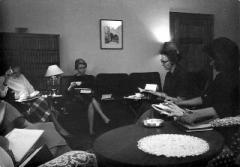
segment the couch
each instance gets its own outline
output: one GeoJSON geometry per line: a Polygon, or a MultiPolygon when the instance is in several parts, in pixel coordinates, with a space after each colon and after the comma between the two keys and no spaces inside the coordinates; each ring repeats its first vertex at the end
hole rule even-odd
{"type": "MultiPolygon", "coordinates": [[[[99,98],[104,94],[112,94],[114,98],[115,97],[118,98],[138,92],[137,88],[140,87],[144,88],[145,84],[149,83],[153,83],[158,85],[160,89],[161,87],[161,83],[160,74],[157,72],[144,72],[140,73],[132,73],[128,75],[129,74],[123,73],[100,73],[95,76],[91,75],[87,75],[87,79],[86,82],[92,82],[93,88],[94,91],[99,98]]],[[[73,76],[63,76],[61,77],[60,88],[60,93],[65,94],[70,82],[73,78],[73,76]]]]}

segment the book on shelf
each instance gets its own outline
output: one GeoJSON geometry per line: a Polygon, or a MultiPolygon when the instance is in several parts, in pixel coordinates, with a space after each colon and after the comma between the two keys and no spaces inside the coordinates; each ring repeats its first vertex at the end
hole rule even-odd
{"type": "Polygon", "coordinates": [[[45,130],[27,129],[19,129],[15,128],[5,136],[8,139],[9,143],[9,149],[12,150],[14,157],[17,163],[20,163],[29,152],[33,151],[32,149],[43,133],[44,131],[45,130]]]}

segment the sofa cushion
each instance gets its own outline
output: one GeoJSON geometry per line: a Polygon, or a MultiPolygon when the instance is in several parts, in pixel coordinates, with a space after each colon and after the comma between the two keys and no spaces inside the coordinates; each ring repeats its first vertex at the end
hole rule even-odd
{"type": "Polygon", "coordinates": [[[117,97],[125,95],[127,93],[128,89],[127,82],[128,84],[128,75],[124,73],[101,73],[96,76],[96,90],[99,95],[106,94],[112,94],[117,97]]]}

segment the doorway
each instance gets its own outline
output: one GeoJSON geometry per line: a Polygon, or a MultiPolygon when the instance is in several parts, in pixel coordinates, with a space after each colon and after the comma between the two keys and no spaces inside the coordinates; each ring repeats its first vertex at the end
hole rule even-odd
{"type": "Polygon", "coordinates": [[[192,72],[196,72],[201,71],[207,67],[208,67],[208,59],[206,55],[202,50],[203,46],[208,43],[213,39],[214,31],[214,16],[210,14],[198,14],[186,13],[174,12],[170,12],[170,30],[173,41],[176,42],[182,57],[180,64],[184,67],[185,67],[187,71],[192,72]]]}

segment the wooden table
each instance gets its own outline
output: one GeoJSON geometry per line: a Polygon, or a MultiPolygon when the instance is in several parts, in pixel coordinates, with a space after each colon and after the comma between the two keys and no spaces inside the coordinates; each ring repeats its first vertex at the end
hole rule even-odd
{"type": "Polygon", "coordinates": [[[222,136],[218,132],[214,131],[209,131],[189,133],[184,132],[171,122],[164,122],[163,126],[158,128],[148,128],[141,125],[134,124],[114,129],[105,133],[96,139],[94,146],[94,150],[97,156],[99,164],[103,166],[159,166],[186,166],[194,164],[194,166],[199,166],[205,163],[219,153],[222,149],[224,140],[222,136]],[[137,141],[146,136],[153,135],[155,134],[185,134],[194,136],[199,137],[205,140],[209,143],[210,148],[207,152],[202,155],[182,158],[168,158],[164,156],[156,156],[145,153],[137,148],[137,141]]]}

